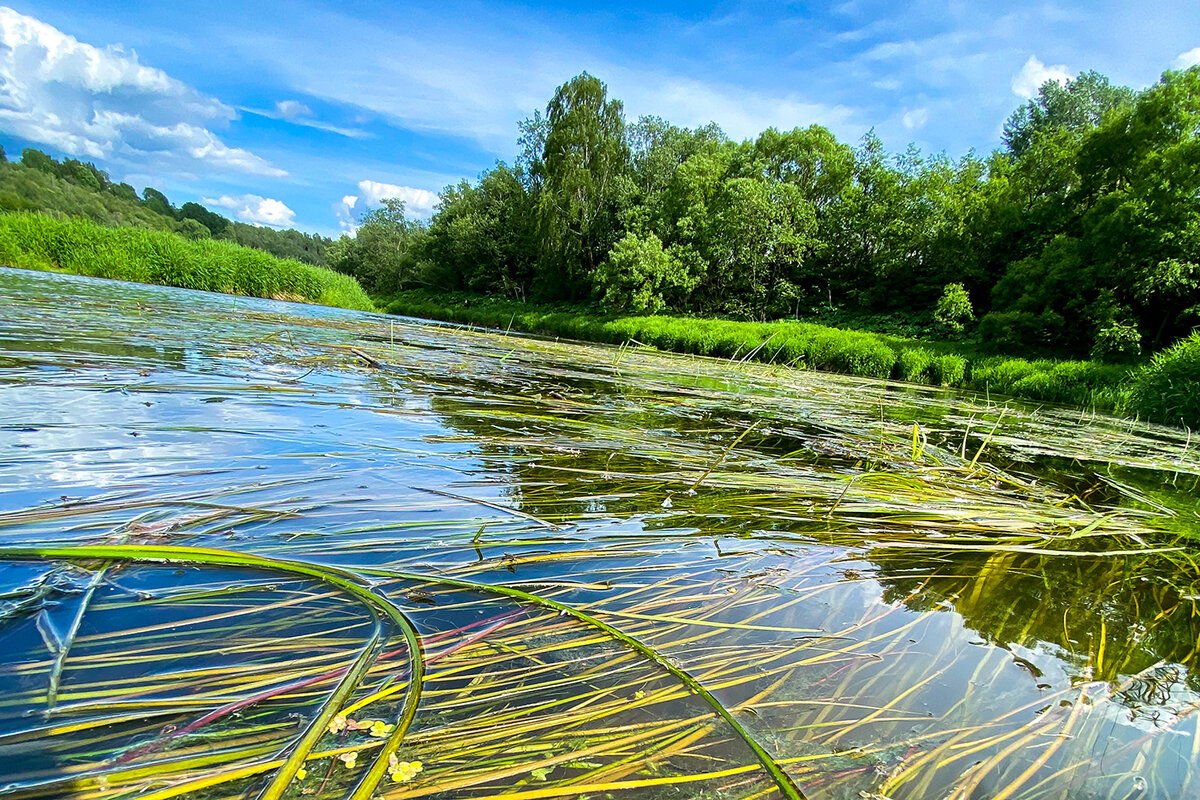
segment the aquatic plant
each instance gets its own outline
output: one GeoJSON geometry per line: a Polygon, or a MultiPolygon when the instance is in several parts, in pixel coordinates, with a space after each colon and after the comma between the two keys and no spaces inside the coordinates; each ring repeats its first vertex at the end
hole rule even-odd
{"type": "Polygon", "coordinates": [[[137,228],[108,228],[84,219],[61,220],[38,214],[0,214],[0,264],[27,269],[62,271],[75,274],[259,297],[299,301],[362,310],[374,310],[373,304],[353,278],[325,268],[285,259],[227,241],[207,240],[191,241],[175,233],[137,228]]]}

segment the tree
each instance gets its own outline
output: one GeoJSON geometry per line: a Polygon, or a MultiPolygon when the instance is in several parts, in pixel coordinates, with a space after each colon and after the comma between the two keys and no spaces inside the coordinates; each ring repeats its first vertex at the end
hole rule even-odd
{"type": "Polygon", "coordinates": [[[432,264],[429,280],[438,288],[454,290],[463,289],[480,292],[498,292],[510,297],[523,298],[533,285],[537,255],[535,198],[527,189],[521,170],[499,163],[496,167],[483,175],[476,187],[464,182],[442,191],[438,212],[431,225],[423,245],[425,256],[432,264]]]}
{"type": "Polygon", "coordinates": [[[180,208],[178,214],[180,220],[191,219],[196,221],[209,230],[214,237],[222,236],[230,223],[228,219],[211,211],[201,204],[193,202],[186,202],[180,208]]]}
{"type": "Polygon", "coordinates": [[[935,321],[949,331],[955,334],[961,334],[965,328],[966,324],[974,320],[973,308],[965,286],[961,283],[952,283],[945,286],[943,292],[936,305],[933,316],[935,321]]]}
{"type": "Polygon", "coordinates": [[[26,148],[22,151],[21,164],[24,166],[54,175],[58,174],[58,162],[47,154],[39,150],[32,148],[26,148]]]}
{"type": "Polygon", "coordinates": [[[624,310],[658,312],[667,306],[664,294],[690,291],[696,279],[688,273],[686,266],[676,261],[663,249],[661,241],[652,233],[641,236],[629,232],[612,249],[594,277],[596,292],[607,307],[624,310]]]}
{"type": "Polygon", "coordinates": [[[558,88],[547,108],[548,129],[543,156],[545,179],[539,198],[538,211],[542,256],[541,275],[543,292],[546,296],[576,300],[583,298],[591,287],[591,276],[617,237],[617,206],[629,160],[621,101],[607,99],[607,87],[596,78],[584,72],[558,88]]]}
{"type": "Polygon", "coordinates": [[[1088,71],[1062,84],[1049,80],[1039,88],[1038,97],[1019,108],[1010,116],[1004,127],[1003,140],[1008,150],[1014,157],[1019,158],[1031,147],[1039,136],[1050,135],[1056,132],[1066,132],[1077,138],[1099,126],[1108,113],[1129,108],[1134,100],[1134,92],[1126,87],[1112,85],[1106,77],[1095,71],[1088,71]]]}
{"type": "Polygon", "coordinates": [[[167,198],[163,193],[150,187],[145,187],[142,193],[142,204],[150,210],[161,215],[172,218],[176,218],[176,211],[167,198]]]}
{"type": "Polygon", "coordinates": [[[369,293],[390,294],[420,282],[417,240],[425,231],[420,224],[405,217],[405,202],[394,198],[383,199],[383,205],[366,213],[361,220],[354,237],[343,236],[328,249],[329,267],[355,277],[369,293]]]}

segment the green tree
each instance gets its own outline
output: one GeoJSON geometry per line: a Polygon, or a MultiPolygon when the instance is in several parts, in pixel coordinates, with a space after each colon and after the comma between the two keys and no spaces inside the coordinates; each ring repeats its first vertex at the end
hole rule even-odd
{"type": "Polygon", "coordinates": [[[955,334],[961,334],[968,323],[974,320],[973,307],[966,289],[962,283],[952,283],[946,285],[935,307],[933,316],[935,321],[949,331],[955,334]]]}
{"type": "Polygon", "coordinates": [[[601,296],[603,303],[610,308],[625,310],[658,312],[668,306],[663,294],[686,293],[695,284],[695,276],[690,274],[685,265],[675,260],[663,249],[662,242],[652,233],[641,236],[629,232],[612,249],[594,277],[596,293],[601,296]]]}
{"type": "Polygon", "coordinates": [[[178,214],[180,220],[193,219],[209,230],[214,237],[221,237],[229,225],[230,221],[224,217],[211,211],[201,204],[193,202],[186,202],[180,208],[178,214]]]}
{"type": "Polygon", "coordinates": [[[32,148],[25,148],[22,152],[21,165],[44,172],[48,174],[57,175],[59,165],[57,161],[47,154],[39,150],[32,148]]]}
{"type": "Polygon", "coordinates": [[[387,198],[380,207],[370,211],[363,216],[353,237],[343,236],[328,249],[329,266],[336,270],[354,276],[369,293],[390,294],[423,282],[418,255],[419,251],[418,242],[424,231],[422,225],[405,217],[405,204],[399,199],[387,198]]]}
{"type": "Polygon", "coordinates": [[[585,297],[591,286],[591,276],[618,236],[618,198],[629,186],[624,180],[629,160],[621,101],[608,99],[606,85],[586,72],[559,87],[547,108],[548,129],[543,156],[545,179],[539,198],[538,211],[542,258],[541,270],[542,290],[546,296],[577,300],[585,297]]]}
{"type": "Polygon", "coordinates": [[[142,193],[142,204],[147,208],[155,213],[172,218],[176,218],[176,210],[171,204],[166,195],[159,191],[150,187],[145,187],[142,193]]]}

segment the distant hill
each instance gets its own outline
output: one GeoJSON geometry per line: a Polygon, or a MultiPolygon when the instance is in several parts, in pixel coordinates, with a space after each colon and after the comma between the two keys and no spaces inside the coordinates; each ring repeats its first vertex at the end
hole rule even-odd
{"type": "Polygon", "coordinates": [[[130,184],[113,182],[107,173],[93,164],[72,159],[58,160],[39,150],[28,148],[23,151],[19,162],[9,162],[0,147],[0,211],[31,211],[63,218],[83,217],[106,226],[130,226],[175,232],[194,240],[210,238],[229,241],[264,251],[281,258],[289,258],[310,264],[323,266],[327,264],[326,250],[333,240],[291,229],[277,230],[233,221],[193,201],[176,208],[161,191],[148,187],[140,194],[130,184]]]}

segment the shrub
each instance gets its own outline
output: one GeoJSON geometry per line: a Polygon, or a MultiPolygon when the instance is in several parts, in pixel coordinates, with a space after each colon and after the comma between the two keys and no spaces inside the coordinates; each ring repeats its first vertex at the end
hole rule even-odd
{"type": "Polygon", "coordinates": [[[899,377],[905,381],[917,383],[927,382],[931,380],[929,373],[935,355],[930,350],[923,348],[906,348],[899,353],[898,359],[899,377]]]}
{"type": "Polygon", "coordinates": [[[942,295],[935,306],[934,315],[934,320],[948,330],[957,334],[963,331],[968,323],[974,320],[973,308],[968,294],[963,283],[952,283],[945,286],[942,295]]]}
{"type": "Polygon", "coordinates": [[[1141,337],[1137,326],[1127,321],[1113,320],[1106,325],[1098,332],[1090,354],[1092,359],[1100,361],[1117,362],[1128,362],[1137,358],[1141,353],[1141,337]]]}
{"type": "Polygon", "coordinates": [[[1194,332],[1191,336],[1155,356],[1151,363],[1134,373],[1125,410],[1158,422],[1200,427],[1200,332],[1194,332]]]}
{"type": "Polygon", "coordinates": [[[930,366],[930,376],[933,382],[940,386],[961,386],[965,379],[967,363],[965,359],[957,355],[945,354],[933,359],[930,366]]]}

